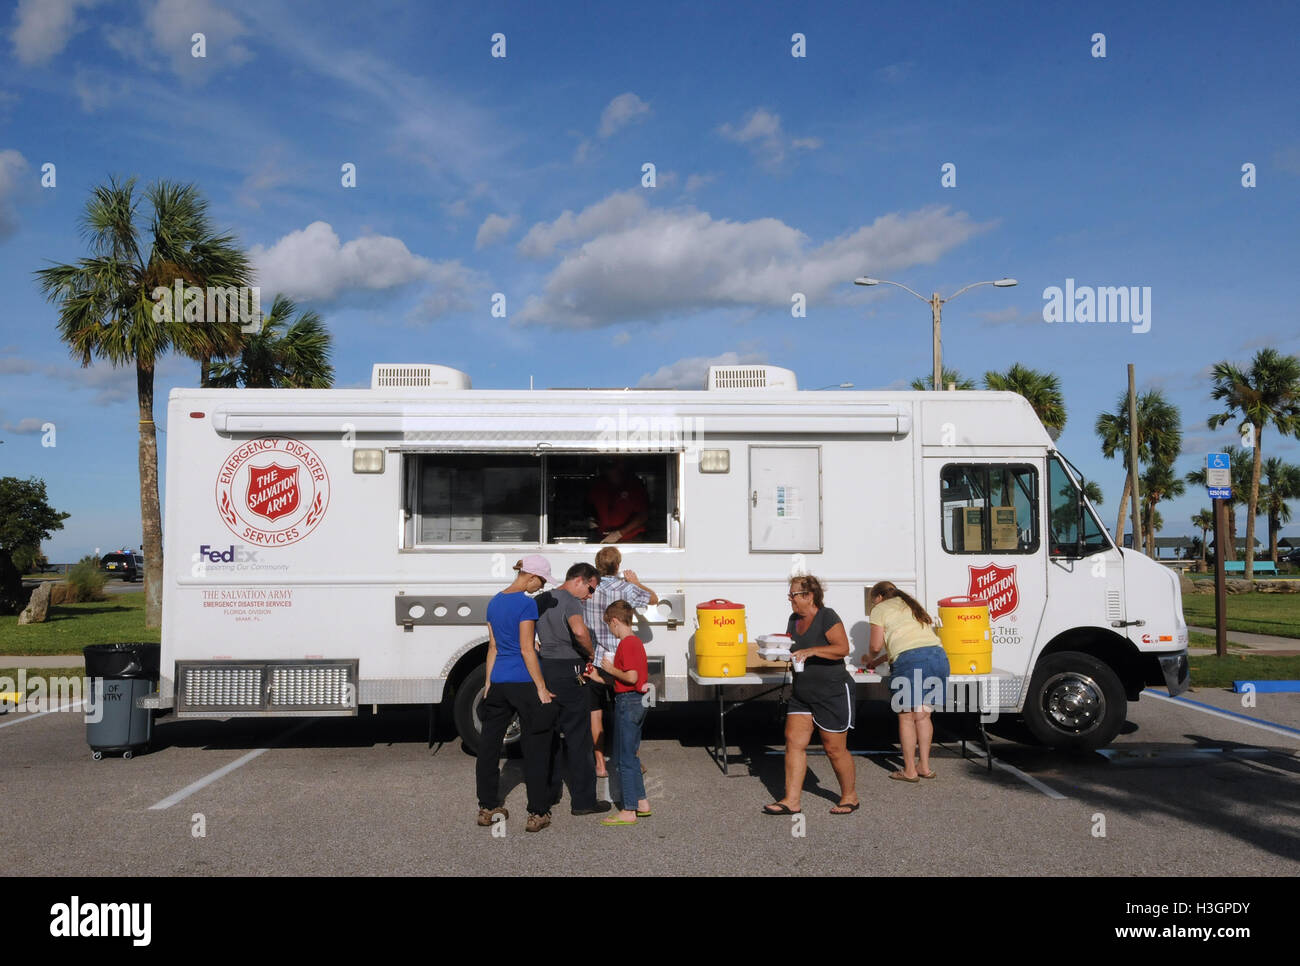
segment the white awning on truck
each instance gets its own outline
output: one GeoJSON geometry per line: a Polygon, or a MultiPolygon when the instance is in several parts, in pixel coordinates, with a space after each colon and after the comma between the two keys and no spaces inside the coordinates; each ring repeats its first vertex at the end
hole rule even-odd
{"type": "Polygon", "coordinates": [[[591,398],[577,399],[538,394],[525,402],[518,400],[428,400],[357,405],[344,402],[299,402],[287,407],[271,406],[265,401],[216,405],[209,415],[216,432],[231,435],[339,435],[348,432],[381,436],[416,449],[427,446],[458,449],[532,449],[540,445],[568,448],[635,451],[642,443],[656,452],[683,450],[705,438],[765,434],[798,434],[902,437],[911,431],[910,409],[887,403],[830,404],[799,399],[747,398],[688,406],[624,401],[622,394],[611,394],[606,406],[594,406],[591,398]]]}

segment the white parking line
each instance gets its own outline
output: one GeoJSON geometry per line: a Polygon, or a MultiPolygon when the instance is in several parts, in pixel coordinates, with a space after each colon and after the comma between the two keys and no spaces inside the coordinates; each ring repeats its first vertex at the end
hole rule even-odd
{"type": "Polygon", "coordinates": [[[310,725],[314,719],[307,719],[280,735],[266,746],[252,751],[196,781],[169,796],[150,806],[148,810],[161,810],[169,808],[259,756],[310,725]]]}
{"type": "Polygon", "coordinates": [[[1173,697],[1149,689],[1144,691],[1142,695],[1152,697],[1218,717],[1257,728],[1295,740],[1300,733],[1295,729],[1265,721],[1260,721],[1243,714],[1216,709],[1202,703],[1179,697],[1173,697]]]}
{"type": "Polygon", "coordinates": [[[85,701],[78,701],[72,704],[30,714],[24,717],[11,721],[0,723],[0,729],[30,721],[48,714],[56,712],[71,711],[80,707],[85,701]]]}
{"type": "MultiPolygon", "coordinates": [[[[995,758],[993,762],[993,767],[1007,772],[1054,800],[1068,800],[1068,796],[1057,791],[1036,778],[1025,773],[1014,766],[995,758]]],[[[987,757],[981,749],[971,748],[971,753],[982,758],[987,757]]]]}

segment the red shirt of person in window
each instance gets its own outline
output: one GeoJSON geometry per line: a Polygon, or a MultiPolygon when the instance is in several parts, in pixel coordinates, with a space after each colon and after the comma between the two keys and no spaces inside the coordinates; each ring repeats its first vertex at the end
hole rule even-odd
{"type": "Polygon", "coordinates": [[[645,532],[648,519],[648,494],[644,486],[633,474],[629,473],[622,461],[614,461],[607,466],[601,478],[593,483],[586,498],[594,513],[601,543],[615,543],[637,539],[645,532]]]}

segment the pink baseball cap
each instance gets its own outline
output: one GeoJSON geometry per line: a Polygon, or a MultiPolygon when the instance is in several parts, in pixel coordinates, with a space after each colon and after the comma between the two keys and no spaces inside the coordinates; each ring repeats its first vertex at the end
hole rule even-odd
{"type": "Polygon", "coordinates": [[[541,578],[545,583],[554,583],[549,563],[543,556],[536,554],[524,556],[521,563],[521,571],[541,578]]]}

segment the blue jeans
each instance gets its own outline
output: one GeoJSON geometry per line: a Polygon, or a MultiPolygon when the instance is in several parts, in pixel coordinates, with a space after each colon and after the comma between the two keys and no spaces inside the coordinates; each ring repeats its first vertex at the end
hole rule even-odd
{"type": "Polygon", "coordinates": [[[636,692],[615,693],[614,700],[614,723],[613,746],[615,759],[614,766],[610,771],[610,789],[613,800],[627,810],[636,811],[638,802],[646,797],[641,765],[638,755],[642,729],[648,710],[643,701],[643,695],[636,692]]]}

